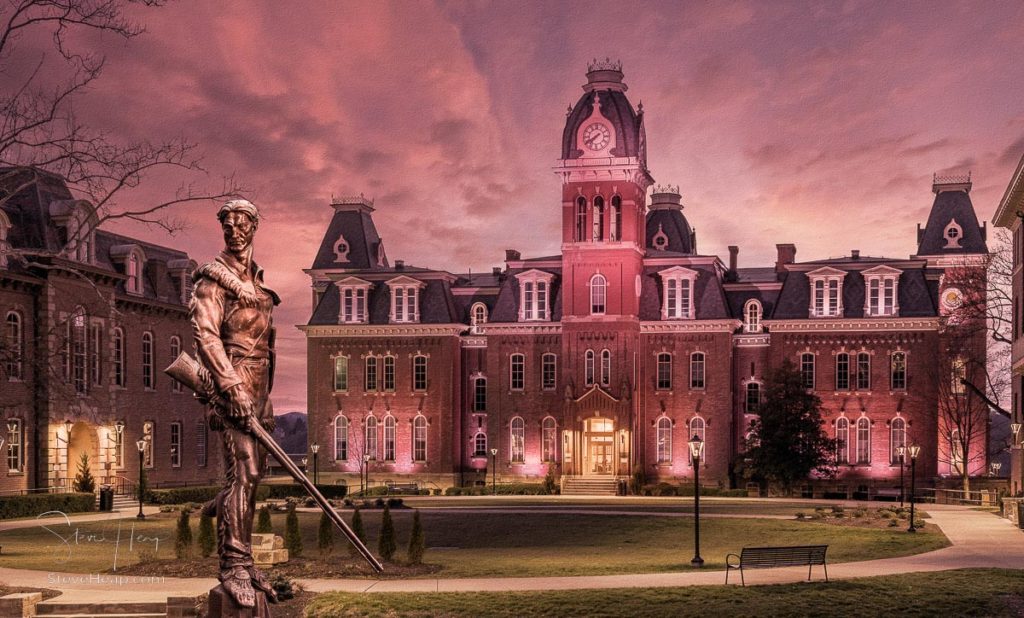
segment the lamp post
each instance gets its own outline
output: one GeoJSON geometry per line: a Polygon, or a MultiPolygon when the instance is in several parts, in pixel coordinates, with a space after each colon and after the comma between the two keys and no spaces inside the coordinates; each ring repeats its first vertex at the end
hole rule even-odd
{"type": "Polygon", "coordinates": [[[700,436],[695,434],[688,444],[689,446],[694,472],[694,494],[695,522],[694,531],[695,553],[690,565],[697,567],[701,567],[704,561],[700,555],[700,512],[699,508],[700,502],[699,470],[701,457],[704,449],[704,443],[700,436]]]}
{"type": "Polygon", "coordinates": [[[916,486],[915,482],[916,478],[916,460],[920,451],[920,445],[913,444],[907,447],[907,452],[910,456],[911,460],[911,480],[910,503],[910,525],[907,532],[916,533],[915,520],[915,502],[916,486]]]}
{"type": "Polygon", "coordinates": [[[900,471],[900,486],[899,497],[900,507],[902,508],[904,504],[904,477],[905,457],[906,447],[902,444],[895,449],[898,456],[900,471]]]}
{"type": "Polygon", "coordinates": [[[318,486],[318,453],[319,447],[318,443],[313,443],[310,447],[311,451],[313,455],[313,484],[318,486]]]}
{"type": "Polygon", "coordinates": [[[137,519],[144,520],[145,516],[143,512],[143,486],[142,482],[144,473],[144,454],[147,444],[147,440],[143,439],[138,439],[136,444],[139,455],[139,476],[137,490],[139,505],[139,510],[137,515],[137,519]]]}
{"type": "Polygon", "coordinates": [[[363,459],[364,459],[364,463],[365,483],[363,493],[365,494],[369,487],[369,471],[368,467],[371,456],[368,454],[364,454],[363,459]]]}
{"type": "Polygon", "coordinates": [[[993,462],[989,465],[991,466],[992,474],[994,476],[998,476],[999,472],[1001,468],[1001,462],[993,462]]]}
{"type": "Polygon", "coordinates": [[[492,462],[492,495],[496,495],[496,456],[498,452],[498,448],[491,448],[492,462]]]}

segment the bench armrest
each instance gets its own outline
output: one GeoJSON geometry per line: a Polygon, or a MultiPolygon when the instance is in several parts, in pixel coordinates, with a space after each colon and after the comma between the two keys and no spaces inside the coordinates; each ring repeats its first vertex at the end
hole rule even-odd
{"type": "Polygon", "coordinates": [[[741,561],[741,557],[736,554],[731,553],[726,555],[726,563],[727,569],[732,568],[740,568],[741,561]],[[730,561],[730,557],[736,557],[736,564],[732,564],[730,561]]]}

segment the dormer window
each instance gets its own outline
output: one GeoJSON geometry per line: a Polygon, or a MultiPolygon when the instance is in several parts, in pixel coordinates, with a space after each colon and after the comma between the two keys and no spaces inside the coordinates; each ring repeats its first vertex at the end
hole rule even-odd
{"type": "Polygon", "coordinates": [[[901,271],[887,266],[879,266],[862,272],[865,279],[865,307],[864,311],[866,316],[898,316],[898,284],[901,271]]]}
{"type": "Polygon", "coordinates": [[[487,324],[487,305],[480,303],[476,303],[469,309],[469,324],[471,332],[476,333],[480,332],[480,324],[487,324]]]}
{"type": "Polygon", "coordinates": [[[811,303],[809,311],[811,317],[839,317],[843,316],[842,297],[842,290],[843,280],[846,274],[844,271],[826,267],[808,273],[811,293],[811,303]]]}
{"type": "Polygon", "coordinates": [[[546,272],[534,269],[516,275],[520,285],[520,302],[519,317],[520,321],[546,321],[550,319],[550,292],[553,275],[546,272]]]}
{"type": "Polygon", "coordinates": [[[367,281],[354,277],[348,277],[335,283],[339,290],[340,303],[339,308],[339,323],[366,323],[368,318],[368,311],[367,311],[369,290],[372,284],[367,281]]]}
{"type": "Polygon", "coordinates": [[[5,268],[7,265],[7,259],[10,248],[8,241],[8,238],[11,227],[10,221],[6,214],[0,209],[0,268],[5,268]]]}
{"type": "Polygon", "coordinates": [[[343,236],[339,236],[339,239],[334,243],[335,261],[336,263],[348,262],[348,254],[350,249],[350,245],[343,236]]]}
{"type": "Polygon", "coordinates": [[[196,267],[196,263],[190,259],[177,259],[168,262],[168,271],[174,281],[175,286],[179,294],[179,299],[181,303],[187,305],[190,301],[193,290],[192,279],[192,273],[196,267]]]}
{"type": "Polygon", "coordinates": [[[744,309],[744,332],[749,333],[757,333],[761,332],[762,307],[759,301],[755,299],[747,300],[744,309]]]}
{"type": "Polygon", "coordinates": [[[955,219],[951,219],[944,230],[944,236],[946,243],[943,247],[943,249],[954,249],[962,247],[961,242],[963,230],[961,226],[957,223],[955,219]]]}
{"type": "Polygon", "coordinates": [[[392,323],[416,323],[420,321],[419,306],[419,293],[424,284],[417,280],[407,277],[399,277],[387,282],[391,293],[391,310],[390,319],[392,323]]]}
{"type": "Polygon", "coordinates": [[[95,210],[90,203],[84,200],[53,200],[49,206],[49,213],[52,221],[60,230],[64,244],[64,255],[69,259],[84,263],[92,263],[94,256],[94,230],[98,222],[95,210]]]}
{"type": "Polygon", "coordinates": [[[652,245],[656,250],[663,251],[667,249],[669,241],[667,236],[663,230],[663,229],[660,223],[657,233],[652,238],[652,245]]]}
{"type": "Polygon", "coordinates": [[[658,272],[663,282],[663,288],[662,319],[693,319],[695,315],[693,300],[694,296],[693,292],[698,273],[693,270],[677,266],[658,272]]]}
{"type": "Polygon", "coordinates": [[[110,248],[110,259],[122,266],[125,277],[125,290],[128,294],[139,295],[143,294],[144,288],[142,275],[145,264],[145,255],[139,245],[132,244],[130,245],[116,245],[110,248]]]}

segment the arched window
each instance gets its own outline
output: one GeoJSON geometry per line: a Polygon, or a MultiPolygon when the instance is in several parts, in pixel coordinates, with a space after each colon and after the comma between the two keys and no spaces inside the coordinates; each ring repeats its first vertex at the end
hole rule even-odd
{"type": "Polygon", "coordinates": [[[604,199],[600,196],[596,196],[593,201],[593,241],[601,241],[604,237],[604,220],[605,208],[604,199]]]}
{"type": "Polygon", "coordinates": [[[511,420],[510,427],[511,462],[515,463],[521,463],[525,461],[525,421],[520,417],[515,417],[511,420]]]}
{"type": "Polygon", "coordinates": [[[907,386],[906,353],[902,352],[894,352],[891,356],[891,388],[894,390],[905,390],[907,386]]]}
{"type": "Polygon", "coordinates": [[[601,351],[601,385],[605,387],[609,387],[611,382],[611,353],[607,348],[601,351]]]}
{"type": "Polygon", "coordinates": [[[622,230],[622,216],[621,197],[617,195],[614,195],[611,200],[610,234],[609,236],[610,240],[615,241],[621,240],[622,230]]]}
{"type": "Polygon", "coordinates": [[[426,417],[419,415],[414,418],[413,425],[413,461],[418,462],[425,462],[427,458],[427,427],[428,425],[426,417]]]}
{"type": "Polygon", "coordinates": [[[897,452],[898,448],[906,446],[906,423],[904,419],[897,417],[892,420],[890,424],[890,462],[894,465],[900,464],[900,458],[897,452]]]}
{"type": "Polygon", "coordinates": [[[428,360],[426,356],[418,355],[413,357],[413,391],[423,391],[427,390],[428,383],[427,376],[427,367],[428,360]]]}
{"type": "MultiPolygon", "coordinates": [[[[76,393],[83,394],[88,391],[87,360],[88,345],[87,336],[87,317],[84,309],[80,307],[72,314],[68,325],[69,329],[68,336],[70,351],[70,377],[76,393]]],[[[152,352],[152,342],[150,338],[150,349],[152,352]]]]}
{"type": "Polygon", "coordinates": [[[700,438],[704,443],[704,447],[701,453],[700,459],[701,463],[705,461],[708,446],[706,440],[706,422],[700,417],[694,417],[690,420],[689,427],[689,439],[692,440],[695,436],[700,438]]]}
{"type": "Polygon", "coordinates": [[[701,352],[693,352],[690,357],[690,388],[694,390],[703,390],[705,387],[705,354],[701,352]]]}
{"type": "Polygon", "coordinates": [[[870,366],[870,354],[866,352],[861,352],[857,354],[857,390],[870,390],[871,385],[870,366]]]}
{"type": "Polygon", "coordinates": [[[525,355],[517,353],[510,356],[510,389],[516,391],[522,391],[525,387],[525,355]]]}
{"type": "Polygon", "coordinates": [[[760,391],[760,384],[756,382],[749,382],[746,388],[745,411],[749,414],[757,414],[759,411],[760,400],[761,396],[760,391]]]}
{"type": "Polygon", "coordinates": [[[672,390],[672,354],[663,352],[657,355],[657,390],[672,390]]]}
{"type": "Polygon", "coordinates": [[[153,389],[155,382],[153,347],[153,335],[149,332],[145,332],[142,337],[142,376],[143,386],[148,389],[153,389]]]}
{"type": "Polygon", "coordinates": [[[8,471],[16,473],[24,471],[24,453],[22,437],[23,432],[21,419],[8,419],[6,422],[7,463],[8,471]]]}
{"type": "Polygon", "coordinates": [[[378,420],[372,415],[368,415],[365,420],[365,451],[364,455],[369,455],[371,460],[377,460],[378,440],[378,420]]]}
{"type": "Polygon", "coordinates": [[[348,358],[343,356],[339,356],[334,358],[334,372],[333,389],[337,392],[346,392],[348,389],[348,358]]]}
{"type": "Polygon", "coordinates": [[[857,420],[857,435],[856,452],[858,464],[869,464],[871,460],[870,429],[870,420],[866,417],[862,417],[857,420]]]}
{"type": "Polygon", "coordinates": [[[746,302],[745,311],[745,317],[744,330],[748,333],[756,333],[761,332],[762,306],[759,301],[752,299],[746,302]]]}
{"type": "Polygon", "coordinates": [[[24,345],[22,317],[19,313],[12,311],[7,313],[5,322],[7,351],[5,363],[6,374],[9,380],[23,380],[23,353],[24,345]]]}
{"type": "Polygon", "coordinates": [[[542,422],[542,434],[541,438],[542,448],[542,462],[552,462],[556,461],[556,423],[554,418],[547,416],[542,422]]]}
{"type": "Polygon", "coordinates": [[[671,463],[672,459],[672,424],[670,419],[666,417],[662,417],[658,420],[657,427],[657,457],[658,463],[663,464],[671,463]]]}
{"type": "Polygon", "coordinates": [[[488,317],[487,306],[483,303],[476,303],[471,307],[470,317],[472,332],[478,332],[478,326],[486,323],[488,317]]]}
{"type": "Polygon", "coordinates": [[[396,421],[393,416],[389,415],[384,418],[384,460],[390,462],[395,461],[396,421]]]}
{"type": "Polygon", "coordinates": [[[344,416],[340,415],[335,418],[334,427],[334,459],[337,461],[348,461],[349,432],[349,420],[344,416]]]}
{"type": "Polygon", "coordinates": [[[801,354],[800,359],[801,381],[803,388],[811,390],[815,389],[815,354],[808,352],[801,354]]]}
{"type": "Polygon", "coordinates": [[[474,450],[473,457],[487,457],[487,435],[483,432],[479,432],[475,435],[474,442],[474,450]]]}
{"type": "Polygon", "coordinates": [[[126,272],[127,277],[126,284],[126,291],[133,294],[140,294],[142,290],[140,272],[140,263],[138,257],[134,251],[131,251],[127,257],[126,272]]]}
{"type": "Polygon", "coordinates": [[[850,365],[849,354],[845,353],[840,353],[836,355],[836,361],[835,372],[836,370],[835,387],[836,390],[849,390],[850,386],[850,365]]]}
{"type": "Polygon", "coordinates": [[[585,353],[585,385],[589,387],[595,385],[595,354],[593,350],[588,349],[585,353]]]}
{"type": "Polygon", "coordinates": [[[557,355],[553,353],[544,353],[542,356],[541,376],[542,390],[555,390],[557,381],[557,355]]]}
{"type": "Polygon", "coordinates": [[[587,218],[587,207],[585,198],[581,196],[577,199],[576,216],[576,229],[575,240],[578,242],[582,242],[586,240],[587,218]]]}
{"type": "Polygon", "coordinates": [[[596,315],[605,314],[606,310],[607,292],[607,280],[602,274],[595,274],[590,281],[590,290],[591,314],[596,315]]]}
{"type": "Polygon", "coordinates": [[[126,386],[125,363],[125,343],[123,330],[119,327],[115,327],[113,332],[114,346],[113,355],[114,353],[113,365],[115,386],[122,388],[126,386]]]}
{"type": "Polygon", "coordinates": [[[395,356],[388,355],[383,357],[383,390],[389,392],[394,392],[396,380],[395,377],[395,356]]]}
{"type": "MultiPolygon", "coordinates": [[[[172,336],[170,339],[170,354],[172,359],[177,359],[181,351],[181,342],[179,336],[172,336]]],[[[182,384],[177,380],[172,378],[171,381],[172,387],[172,391],[177,393],[182,392],[182,384]]]]}
{"type": "Polygon", "coordinates": [[[837,464],[845,464],[849,462],[849,420],[845,417],[840,417],[836,422],[836,429],[835,433],[836,445],[836,460],[837,464]]]}
{"type": "Polygon", "coordinates": [[[482,412],[486,411],[487,403],[487,390],[486,379],[482,377],[479,377],[474,380],[474,388],[473,411],[476,412],[482,412]]]}

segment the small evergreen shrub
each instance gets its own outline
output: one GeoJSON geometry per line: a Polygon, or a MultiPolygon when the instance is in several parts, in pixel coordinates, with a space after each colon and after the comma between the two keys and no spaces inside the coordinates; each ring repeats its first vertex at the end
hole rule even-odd
{"type": "Polygon", "coordinates": [[[213,522],[213,518],[201,513],[197,540],[200,556],[204,558],[209,556],[213,553],[216,543],[216,537],[213,522]]]}
{"type": "Polygon", "coordinates": [[[408,559],[410,564],[415,565],[421,564],[425,550],[425,537],[420,518],[420,512],[417,508],[414,512],[413,525],[408,548],[408,559]]]}
{"type": "Polygon", "coordinates": [[[175,541],[175,555],[180,560],[188,559],[191,556],[193,539],[190,522],[190,512],[186,509],[181,509],[176,528],[175,541]]]}
{"type": "Polygon", "coordinates": [[[295,503],[289,503],[289,507],[287,513],[284,543],[289,552],[289,557],[297,557],[301,556],[303,549],[303,545],[297,514],[295,508],[295,503]]]}
{"type": "Polygon", "coordinates": [[[322,512],[320,519],[318,531],[318,548],[322,556],[326,556],[333,552],[334,546],[334,524],[328,516],[326,512],[322,512]]]}
{"type": "Polygon", "coordinates": [[[91,474],[89,467],[89,458],[87,453],[82,453],[78,465],[77,473],[73,485],[74,492],[89,493],[95,492],[95,479],[91,474]]]}
{"type": "MultiPolygon", "coordinates": [[[[366,542],[366,535],[359,507],[356,507],[353,513],[351,525],[352,530],[356,537],[365,544],[366,542]]],[[[349,554],[354,557],[360,555],[354,544],[349,543],[349,554]]]]}
{"type": "Polygon", "coordinates": [[[400,508],[404,506],[404,499],[396,497],[392,497],[387,499],[387,506],[391,508],[400,508]]]}
{"type": "Polygon", "coordinates": [[[382,518],[381,528],[378,537],[378,552],[381,558],[387,561],[391,561],[397,549],[394,527],[390,512],[390,508],[385,506],[382,518]]]}
{"type": "Polygon", "coordinates": [[[255,532],[258,533],[273,533],[270,507],[266,505],[258,510],[257,521],[255,532]]]}

